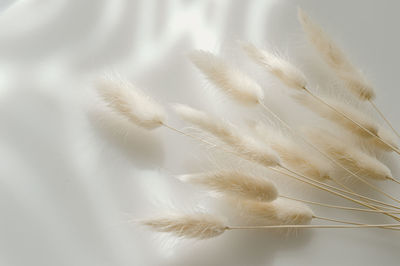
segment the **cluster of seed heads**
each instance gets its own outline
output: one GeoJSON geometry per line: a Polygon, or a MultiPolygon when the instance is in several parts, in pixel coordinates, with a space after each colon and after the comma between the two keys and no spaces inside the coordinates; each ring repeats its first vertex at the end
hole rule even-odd
{"type": "MultiPolygon", "coordinates": [[[[206,139],[194,134],[190,134],[167,123],[167,113],[162,106],[130,83],[117,76],[108,76],[97,83],[98,94],[111,110],[136,125],[148,130],[163,127],[214,147],[222,152],[239,157],[302,183],[358,204],[362,208],[353,208],[303,200],[280,194],[277,186],[266,178],[252,175],[239,170],[223,169],[207,172],[187,174],[178,176],[181,181],[200,186],[222,195],[240,214],[250,221],[250,225],[229,225],[222,219],[208,213],[177,213],[140,221],[145,225],[156,231],[170,233],[178,237],[204,239],[218,236],[228,230],[239,229],[314,228],[368,228],[375,227],[396,230],[400,223],[370,225],[357,222],[349,222],[317,216],[306,204],[314,204],[326,207],[363,212],[372,212],[391,217],[398,222],[399,206],[356,193],[344,184],[333,173],[337,169],[394,201],[400,203],[396,198],[374,185],[369,180],[386,180],[398,182],[393,176],[389,168],[377,158],[376,154],[393,151],[400,154],[395,135],[372,118],[366,115],[356,107],[342,101],[318,96],[310,85],[305,74],[291,62],[276,54],[261,49],[250,43],[241,42],[240,46],[250,59],[278,79],[289,89],[294,100],[345,131],[349,137],[338,136],[328,128],[309,127],[302,130],[298,130],[285,121],[264,103],[264,92],[261,86],[248,75],[216,55],[206,51],[194,51],[189,56],[190,60],[214,86],[238,104],[245,106],[258,106],[292,134],[286,134],[274,127],[261,122],[254,123],[248,127],[253,134],[249,134],[231,122],[215,117],[208,113],[182,104],[173,105],[174,112],[186,122],[211,137],[206,139]],[[342,223],[342,225],[308,225],[314,218],[342,223]],[[354,139],[358,139],[362,145],[354,144],[354,139]],[[370,153],[363,149],[363,145],[369,147],[370,153]]],[[[307,37],[322,58],[352,95],[360,102],[368,102],[388,124],[394,133],[398,135],[389,122],[374,104],[375,92],[364,76],[347,58],[337,45],[299,8],[299,20],[307,37]]]]}

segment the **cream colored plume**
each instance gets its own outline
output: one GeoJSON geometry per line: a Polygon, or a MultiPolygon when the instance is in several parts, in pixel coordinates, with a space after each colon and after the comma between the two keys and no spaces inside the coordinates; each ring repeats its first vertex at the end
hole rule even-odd
{"type": "MultiPolygon", "coordinates": [[[[370,134],[353,122],[347,119],[337,112],[331,108],[318,102],[307,94],[297,94],[291,96],[297,100],[297,101],[309,109],[323,117],[362,137],[373,138],[370,134]]],[[[364,114],[355,108],[345,103],[331,99],[323,99],[325,102],[354,121],[361,125],[375,135],[378,135],[379,125],[371,117],[364,114]]]]}
{"type": "Polygon", "coordinates": [[[302,203],[295,201],[283,198],[279,198],[271,202],[264,202],[248,200],[236,199],[231,199],[231,202],[235,204],[236,207],[238,207],[243,217],[245,217],[249,222],[254,223],[259,223],[265,225],[278,225],[309,224],[311,221],[314,215],[311,209],[306,205],[302,203]]]}
{"type": "Polygon", "coordinates": [[[264,94],[262,88],[252,79],[247,75],[229,64],[219,57],[209,52],[199,50],[191,53],[189,57],[195,66],[216,86],[225,93],[226,93],[239,102],[246,104],[257,104],[263,101],[264,94]]]}
{"type": "Polygon", "coordinates": [[[275,55],[264,50],[259,49],[250,43],[242,43],[242,47],[249,57],[268,71],[274,75],[278,78],[285,84],[289,87],[300,90],[304,89],[306,87],[307,83],[306,79],[303,73],[297,68],[289,62],[285,60],[281,57],[275,54],[275,55]]]}
{"type": "Polygon", "coordinates": [[[298,94],[292,95],[298,102],[323,117],[339,125],[367,141],[367,144],[369,144],[376,148],[387,151],[392,151],[393,149],[383,142],[384,141],[396,148],[398,147],[396,136],[391,132],[381,126],[371,117],[361,112],[357,109],[345,103],[335,100],[329,99],[322,99],[328,104],[338,111],[339,113],[327,106],[315,100],[307,94],[298,94]],[[374,136],[370,134],[362,128],[357,125],[357,124],[342,116],[340,113],[344,114],[349,118],[371,132],[374,136]],[[381,142],[380,137],[383,141],[381,142]],[[374,137],[377,136],[380,138],[374,137]]]}
{"type": "Polygon", "coordinates": [[[277,152],[282,162],[291,169],[313,179],[320,181],[324,181],[330,178],[330,173],[332,170],[332,165],[326,160],[300,144],[295,142],[291,136],[285,136],[277,130],[266,126],[260,122],[253,125],[253,128],[259,137],[267,143],[273,150],[277,152]]]}
{"type": "Polygon", "coordinates": [[[211,115],[182,104],[174,105],[174,109],[179,116],[184,120],[194,125],[202,130],[211,134],[232,148],[244,158],[264,166],[276,166],[280,164],[278,155],[267,146],[254,139],[240,133],[239,130],[229,123],[211,116],[211,115]]]}
{"type": "Polygon", "coordinates": [[[318,51],[325,61],[336,73],[339,78],[344,81],[349,90],[361,100],[373,100],[375,96],[374,90],[365,78],[361,71],[352,65],[340,48],[328,37],[326,33],[305,14],[302,9],[298,8],[298,16],[304,31],[310,41],[318,51]]]}
{"type": "Polygon", "coordinates": [[[123,116],[136,125],[148,129],[152,129],[161,126],[167,117],[162,107],[151,98],[129,82],[118,77],[113,77],[109,76],[101,79],[97,82],[96,86],[99,94],[105,103],[113,110],[117,113],[123,116]]]}
{"type": "Polygon", "coordinates": [[[220,235],[225,232],[227,228],[221,220],[214,216],[207,214],[172,214],[170,215],[164,216],[146,220],[140,221],[140,223],[149,227],[154,231],[170,233],[178,237],[186,238],[190,238],[203,239],[212,238],[220,235]]]}
{"type": "Polygon", "coordinates": [[[179,179],[185,182],[202,185],[211,190],[233,196],[238,196],[244,198],[262,201],[271,201],[277,198],[278,194],[277,188],[271,181],[257,177],[252,176],[238,171],[230,171],[225,170],[208,173],[193,174],[178,176],[179,179]]]}
{"type": "Polygon", "coordinates": [[[398,146],[397,142],[398,138],[394,135],[392,131],[387,130],[387,129],[380,126],[378,130],[378,134],[377,134],[380,138],[386,142],[386,143],[377,138],[373,138],[369,139],[369,143],[374,146],[380,149],[387,151],[393,151],[392,147],[397,148],[398,150],[398,146]],[[389,145],[385,144],[388,143],[389,145]]]}
{"type": "Polygon", "coordinates": [[[326,130],[315,128],[310,128],[305,130],[306,135],[325,152],[343,166],[352,172],[357,174],[359,176],[379,180],[393,179],[390,169],[374,157],[366,153],[359,149],[353,144],[347,141],[342,138],[340,139],[336,136],[326,130]]]}

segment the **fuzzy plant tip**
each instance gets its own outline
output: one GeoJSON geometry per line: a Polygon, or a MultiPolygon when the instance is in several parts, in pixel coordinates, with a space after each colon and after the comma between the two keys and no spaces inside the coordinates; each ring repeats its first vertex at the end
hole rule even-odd
{"type": "Polygon", "coordinates": [[[262,178],[256,177],[237,171],[222,170],[214,172],[193,174],[178,176],[178,179],[184,182],[201,185],[213,191],[233,196],[236,196],[249,199],[264,201],[271,201],[277,198],[278,194],[278,191],[275,185],[270,181],[262,178]]]}
{"type": "Polygon", "coordinates": [[[251,127],[257,136],[270,146],[274,150],[277,152],[284,165],[302,174],[319,181],[326,181],[327,179],[331,179],[330,174],[332,171],[332,167],[329,162],[327,162],[316,153],[314,153],[310,150],[304,149],[306,148],[295,140],[292,136],[283,134],[281,131],[273,127],[268,127],[260,121],[251,127]]]}
{"type": "Polygon", "coordinates": [[[308,206],[302,203],[282,198],[279,198],[271,202],[264,202],[249,200],[245,200],[232,197],[230,202],[234,204],[240,212],[243,217],[253,224],[276,225],[299,224],[309,224],[313,218],[314,214],[308,206]]]}
{"type": "Polygon", "coordinates": [[[258,48],[250,43],[246,43],[242,42],[241,45],[242,48],[253,61],[258,64],[283,82],[287,87],[295,89],[302,90],[307,86],[307,81],[304,74],[297,68],[287,60],[277,54],[274,54],[258,48]]]}
{"type": "Polygon", "coordinates": [[[183,238],[200,239],[206,239],[216,237],[220,235],[226,231],[228,227],[218,218],[214,216],[207,214],[172,214],[170,215],[164,216],[151,219],[145,220],[140,221],[140,224],[150,227],[153,230],[159,232],[169,233],[177,237],[183,238]]]}
{"type": "Polygon", "coordinates": [[[227,145],[234,150],[233,153],[249,161],[265,166],[275,166],[280,165],[280,160],[278,155],[266,145],[249,136],[244,134],[235,126],[221,119],[216,118],[206,113],[184,105],[179,104],[174,106],[174,109],[179,116],[184,120],[192,124],[202,130],[216,137],[218,140],[227,145]]]}
{"type": "Polygon", "coordinates": [[[244,73],[221,58],[209,52],[198,50],[189,54],[189,58],[194,65],[205,75],[207,79],[223,92],[238,102],[245,105],[253,105],[262,102],[264,95],[263,91],[259,84],[244,73]]]}
{"type": "Polygon", "coordinates": [[[372,138],[371,134],[376,135],[378,134],[379,126],[374,119],[352,106],[334,99],[329,99],[323,98],[323,100],[326,104],[322,104],[306,94],[291,95],[296,101],[325,119],[329,120],[338,125],[358,136],[364,138],[372,138]]]}
{"type": "Polygon", "coordinates": [[[162,125],[166,118],[166,114],[163,108],[150,97],[143,92],[128,81],[123,79],[118,76],[113,76],[109,75],[102,78],[97,81],[96,86],[97,91],[102,100],[116,113],[124,117],[137,126],[147,129],[153,129],[162,125]]]}
{"type": "Polygon", "coordinates": [[[377,180],[381,180],[392,179],[392,175],[389,168],[375,157],[363,151],[356,146],[353,145],[348,141],[339,138],[337,136],[326,130],[318,128],[306,128],[304,131],[309,138],[314,140],[315,142],[322,150],[347,169],[360,176],[377,180]]]}
{"type": "Polygon", "coordinates": [[[307,14],[300,8],[298,10],[298,18],[308,39],[312,44],[323,59],[344,83],[350,92],[363,101],[375,99],[375,93],[371,84],[367,81],[362,72],[353,65],[352,64],[344,53],[323,30],[320,26],[313,22],[307,14]]]}

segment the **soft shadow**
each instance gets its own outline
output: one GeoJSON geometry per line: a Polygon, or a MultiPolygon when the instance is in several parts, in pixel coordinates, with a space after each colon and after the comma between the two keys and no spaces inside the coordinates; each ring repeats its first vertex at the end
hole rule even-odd
{"type": "MultiPolygon", "coordinates": [[[[24,261],[28,261],[26,256],[32,256],[31,260],[36,262],[54,260],[56,264],[63,263],[59,261],[82,259],[79,255],[82,250],[91,251],[87,253],[101,254],[104,260],[115,260],[109,252],[112,248],[106,236],[102,234],[103,226],[99,221],[97,205],[91,198],[83,183],[89,176],[83,176],[74,163],[74,154],[70,154],[69,145],[73,145],[76,140],[72,138],[73,125],[69,126],[69,114],[63,110],[58,99],[51,97],[47,94],[43,94],[33,86],[26,87],[21,83],[18,89],[3,97],[0,109],[0,120],[4,130],[0,131],[1,140],[12,148],[13,153],[4,159],[6,163],[2,169],[1,195],[6,198],[0,202],[7,202],[7,206],[0,206],[4,215],[11,212],[10,217],[2,219],[3,236],[1,245],[6,245],[9,252],[10,260],[17,260],[21,257],[14,252],[24,253],[24,261]],[[9,160],[13,155],[18,161],[12,165],[9,160]],[[55,252],[51,257],[48,253],[49,248],[55,252]],[[7,184],[14,187],[8,192],[7,184]],[[17,230],[18,234],[9,235],[17,230]],[[14,217],[17,221],[9,218],[14,217]]],[[[16,263],[10,263],[14,265],[23,265],[16,263]]]]}
{"type": "Polygon", "coordinates": [[[113,145],[125,156],[130,160],[135,167],[143,169],[152,168],[160,166],[164,160],[164,152],[161,140],[152,132],[134,126],[126,120],[113,112],[109,109],[105,107],[103,108],[93,109],[88,112],[88,119],[93,131],[101,137],[113,145]]]}
{"type": "Polygon", "coordinates": [[[17,60],[25,63],[30,62],[37,62],[39,58],[43,60],[54,55],[59,55],[63,52],[75,47],[79,44],[85,42],[98,23],[98,19],[105,6],[105,0],[80,1],[78,5],[75,1],[56,0],[59,1],[64,1],[55,14],[52,14],[47,23],[37,30],[25,31],[21,34],[13,36],[7,36],[1,40],[0,49],[2,58],[8,58],[14,62],[17,60]],[[13,51],[18,50],[18,54],[13,51]]]}
{"type": "Polygon", "coordinates": [[[181,249],[177,253],[177,257],[167,263],[170,265],[175,265],[179,266],[190,265],[198,266],[203,265],[250,265],[255,266],[260,265],[272,265],[277,252],[289,252],[293,249],[297,249],[305,245],[311,240],[312,232],[308,231],[302,232],[297,235],[292,234],[288,235],[284,233],[262,231],[258,230],[246,230],[240,231],[226,232],[224,236],[215,241],[213,241],[191,244],[192,246],[181,249]]]}

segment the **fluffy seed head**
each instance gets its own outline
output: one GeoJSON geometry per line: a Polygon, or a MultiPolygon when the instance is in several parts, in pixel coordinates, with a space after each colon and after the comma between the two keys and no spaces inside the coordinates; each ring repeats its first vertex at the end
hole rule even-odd
{"type": "Polygon", "coordinates": [[[249,57],[268,71],[278,78],[285,84],[289,87],[294,89],[303,90],[307,83],[306,79],[304,75],[300,70],[290,63],[277,55],[275,55],[264,50],[259,49],[250,43],[243,43],[242,47],[249,57]]]}
{"type": "Polygon", "coordinates": [[[298,11],[298,17],[305,33],[310,41],[328,65],[335,71],[337,76],[342,80],[343,80],[349,90],[361,100],[373,100],[375,96],[373,88],[366,80],[362,72],[353,66],[341,50],[327,35],[322,29],[321,27],[316,24],[299,8],[298,11]]]}
{"type": "Polygon", "coordinates": [[[278,194],[277,188],[271,181],[252,176],[238,171],[218,171],[218,172],[194,174],[180,176],[178,177],[181,181],[202,185],[214,191],[233,196],[238,196],[244,198],[262,201],[271,201],[277,198],[278,194]]]}
{"type": "Polygon", "coordinates": [[[392,175],[389,168],[374,157],[366,153],[349,143],[325,130],[313,128],[315,129],[307,129],[306,132],[307,136],[330,156],[343,166],[352,172],[357,174],[357,176],[380,180],[392,179],[392,175]]]}
{"type": "Polygon", "coordinates": [[[367,129],[373,134],[376,135],[378,134],[379,126],[374,120],[374,119],[366,115],[355,108],[345,103],[330,99],[324,99],[324,101],[333,107],[341,113],[339,113],[325,105],[318,102],[312,98],[307,94],[297,94],[291,96],[294,98],[300,103],[309,109],[321,116],[337,124],[355,134],[361,137],[366,138],[374,138],[374,137],[356,124],[339,114],[342,113],[367,129]]]}
{"type": "Polygon", "coordinates": [[[152,230],[160,232],[165,232],[170,233],[178,237],[187,238],[206,239],[215,237],[221,235],[228,228],[221,220],[214,216],[207,214],[173,214],[171,215],[140,221],[140,223],[151,228],[152,230]]]}
{"type": "Polygon", "coordinates": [[[324,99],[325,102],[340,112],[339,113],[332,109],[316,101],[307,94],[297,94],[292,96],[292,97],[309,109],[323,117],[339,125],[365,140],[367,144],[369,144],[378,149],[386,151],[393,151],[392,147],[398,148],[397,139],[395,135],[380,125],[371,117],[361,112],[355,108],[345,103],[330,99],[324,99]],[[342,116],[340,113],[344,114],[352,120],[356,122],[364,128],[359,127],[357,124],[342,116]],[[372,135],[365,130],[363,128],[367,129],[372,135]]]}
{"type": "Polygon", "coordinates": [[[370,141],[371,144],[376,147],[383,150],[388,151],[393,151],[392,147],[398,149],[397,138],[392,132],[381,126],[380,126],[378,130],[378,134],[377,134],[383,141],[377,138],[372,138],[370,141]],[[390,146],[386,144],[386,143],[390,144],[390,146]]]}
{"type": "Polygon", "coordinates": [[[107,77],[97,81],[97,89],[100,96],[109,107],[117,113],[123,116],[136,125],[148,129],[152,129],[161,126],[165,120],[165,112],[161,106],[148,96],[134,86],[129,82],[118,77],[107,77]]]}
{"type": "Polygon", "coordinates": [[[330,173],[332,170],[332,166],[325,160],[311,151],[307,149],[300,144],[294,141],[291,136],[284,136],[283,134],[272,128],[267,128],[263,123],[255,123],[254,129],[258,136],[262,138],[273,150],[277,152],[283,163],[291,169],[313,179],[320,181],[325,181],[330,178],[330,173]]]}
{"type": "Polygon", "coordinates": [[[262,101],[264,96],[262,88],[252,79],[244,73],[229,64],[219,57],[209,52],[199,50],[191,53],[189,57],[193,63],[214,85],[237,101],[243,104],[257,104],[262,101]]]}
{"type": "Polygon", "coordinates": [[[177,114],[184,120],[196,126],[202,130],[211,134],[227,145],[234,149],[234,151],[247,160],[257,163],[264,166],[276,166],[280,163],[278,155],[268,147],[259,142],[254,139],[240,133],[238,129],[229,123],[211,116],[208,114],[185,105],[178,104],[173,106],[177,114]]]}
{"type": "Polygon", "coordinates": [[[244,217],[248,218],[250,222],[256,223],[260,223],[264,225],[279,225],[302,224],[309,224],[311,221],[314,215],[311,209],[306,205],[302,203],[282,198],[279,198],[271,202],[262,202],[249,200],[245,200],[237,199],[233,201],[239,209],[244,217]]]}

